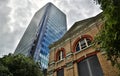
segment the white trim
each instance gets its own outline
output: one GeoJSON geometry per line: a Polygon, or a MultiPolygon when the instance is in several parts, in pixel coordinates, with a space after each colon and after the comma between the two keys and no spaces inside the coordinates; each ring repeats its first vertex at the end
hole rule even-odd
{"type": "Polygon", "coordinates": [[[64,59],[63,58],[63,51],[60,51],[60,55],[59,53],[60,57],[60,60],[64,59]]]}
{"type": "Polygon", "coordinates": [[[67,67],[73,66],[73,61],[66,63],[66,67],[67,67]]]}
{"type": "Polygon", "coordinates": [[[60,63],[60,62],[64,61],[65,58],[61,59],[63,60],[59,60],[55,63],[60,63]]]}
{"type": "Polygon", "coordinates": [[[66,57],[67,57],[73,54],[73,52],[72,54],[71,52],[67,54],[66,57]]]}
{"type": "Polygon", "coordinates": [[[88,47],[88,43],[86,39],[87,38],[84,38],[86,46],[88,47]]]}
{"type": "Polygon", "coordinates": [[[71,52],[66,55],[66,60],[68,60],[71,56],[73,53],[72,54],[71,52]]]}
{"type": "Polygon", "coordinates": [[[54,61],[53,61],[48,64],[51,65],[55,63],[54,61]]]}
{"type": "Polygon", "coordinates": [[[93,45],[89,45],[89,46],[82,49],[73,53],[77,54],[78,54],[78,53],[91,47],[93,45]]]}
{"type": "Polygon", "coordinates": [[[86,59],[87,64],[90,75],[91,76],[93,76],[92,73],[90,65],[90,61],[89,63],[88,59],[86,59]]]}
{"type": "Polygon", "coordinates": [[[73,68],[73,65],[69,67],[67,67],[67,71],[68,70],[73,68]]]}

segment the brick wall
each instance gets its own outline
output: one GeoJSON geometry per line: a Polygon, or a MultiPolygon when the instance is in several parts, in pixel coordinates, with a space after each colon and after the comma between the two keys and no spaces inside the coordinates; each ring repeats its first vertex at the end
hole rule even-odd
{"type": "Polygon", "coordinates": [[[92,37],[94,40],[94,38],[101,28],[102,24],[102,22],[101,19],[98,20],[97,21],[92,23],[87,27],[82,29],[83,30],[79,30],[76,32],[73,33],[75,34],[71,34],[72,36],[67,37],[65,40],[56,45],[55,45],[51,48],[49,62],[48,72],[48,76],[52,75],[56,76],[57,75],[57,71],[62,68],[64,68],[64,76],[78,76],[77,60],[78,61],[85,59],[88,55],[89,56],[93,54],[96,54],[98,58],[102,69],[104,74],[104,76],[116,76],[118,75],[118,71],[115,67],[114,68],[111,64],[109,60],[108,62],[105,56],[105,55],[98,51],[91,45],[91,46],[86,48],[81,51],[77,52],[74,52],[74,49],[75,41],[80,38],[84,35],[88,35],[92,37]],[[64,48],[66,53],[65,59],[64,57],[63,60],[60,61],[56,61],[56,53],[60,48],[64,48]],[[50,71],[52,70],[53,72],[50,71]]]}

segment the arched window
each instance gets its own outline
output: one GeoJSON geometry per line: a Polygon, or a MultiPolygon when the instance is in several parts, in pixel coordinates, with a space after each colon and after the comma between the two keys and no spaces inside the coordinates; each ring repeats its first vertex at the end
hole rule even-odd
{"type": "Polygon", "coordinates": [[[59,50],[58,56],[58,60],[62,60],[64,58],[64,54],[62,50],[60,52],[59,50]]]}
{"type": "Polygon", "coordinates": [[[81,39],[80,39],[76,45],[76,51],[80,51],[80,50],[85,48],[89,46],[91,44],[91,40],[88,38],[83,38],[81,39]]]}
{"type": "Polygon", "coordinates": [[[62,48],[58,50],[56,54],[56,59],[57,61],[62,60],[63,60],[63,59],[65,56],[65,52],[64,48],[62,48]]]}
{"type": "Polygon", "coordinates": [[[92,40],[93,40],[91,36],[89,35],[84,35],[82,36],[80,37],[82,38],[79,38],[74,42],[73,47],[73,52],[82,50],[83,49],[89,46],[90,45],[92,40]]]}

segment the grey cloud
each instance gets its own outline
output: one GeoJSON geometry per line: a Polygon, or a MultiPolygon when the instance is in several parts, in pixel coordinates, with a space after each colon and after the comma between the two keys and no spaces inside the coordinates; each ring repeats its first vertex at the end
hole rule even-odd
{"type": "Polygon", "coordinates": [[[0,15],[0,58],[3,55],[10,53],[10,52],[13,53],[18,43],[24,32],[26,28],[29,23],[30,20],[32,16],[32,5],[33,7],[32,3],[27,0],[20,1],[18,0],[11,0],[12,1],[12,5],[8,4],[11,2],[6,2],[10,0],[1,0],[0,0],[0,12],[1,10],[0,15]],[[12,21],[11,23],[11,19],[14,19],[13,23],[12,21]],[[11,27],[13,31],[12,33],[11,31],[11,27]],[[13,11],[12,15],[11,12],[11,11],[13,11]]]}
{"type": "MultiPolygon", "coordinates": [[[[18,43],[23,35],[24,32],[28,25],[31,20],[32,16],[34,15],[33,13],[39,9],[37,8],[41,8],[43,4],[40,3],[46,3],[49,1],[47,0],[40,0],[42,1],[36,0],[5,0],[0,0],[0,56],[2,56],[4,54],[9,54],[7,53],[11,52],[13,53],[18,43]],[[36,6],[39,5],[40,5],[40,7],[36,6]],[[9,7],[8,5],[9,3],[9,7]],[[13,18],[13,22],[12,20],[13,18]],[[9,2],[10,1],[12,2],[9,2]]],[[[71,27],[72,24],[77,21],[90,17],[95,15],[101,11],[98,6],[95,5],[92,0],[49,0],[54,4],[67,15],[68,27],[71,27]]]]}
{"type": "MultiPolygon", "coordinates": [[[[9,40],[8,41],[7,36],[9,39],[8,35],[9,30],[8,25],[8,24],[10,20],[9,13],[10,15],[11,9],[12,8],[8,7],[9,0],[0,0],[0,57],[3,53],[4,54],[8,52],[7,50],[8,50],[6,47],[7,45],[5,44],[9,44],[9,45],[8,46],[10,45],[9,43],[9,40]],[[6,50],[6,51],[5,52],[5,50],[6,50]]],[[[11,48],[11,47],[7,47],[10,48],[11,48]]],[[[11,50],[9,50],[9,51],[10,51],[11,50]]]]}
{"type": "MultiPolygon", "coordinates": [[[[32,18],[32,8],[33,4],[32,6],[31,2],[29,2],[29,0],[20,1],[19,3],[19,0],[13,0],[16,1],[12,3],[15,4],[17,4],[19,6],[13,5],[17,7],[14,9],[14,13],[13,16],[15,20],[16,18],[15,22],[16,20],[15,24],[16,22],[19,23],[23,23],[21,24],[26,25],[28,23],[28,19],[30,21],[31,16],[32,18]]],[[[19,25],[18,24],[18,26],[19,26],[19,25]]],[[[25,25],[25,27],[26,27],[26,26],[25,25]]]]}
{"type": "Polygon", "coordinates": [[[65,12],[67,16],[68,26],[68,27],[72,27],[70,26],[76,21],[82,20],[86,18],[94,16],[102,11],[100,10],[98,5],[95,4],[93,0],[60,0],[55,2],[60,5],[57,6],[62,9],[61,10],[65,12]]]}
{"type": "Polygon", "coordinates": [[[11,9],[6,5],[8,4],[7,0],[0,0],[0,29],[1,27],[0,31],[4,31],[5,30],[5,26],[7,26],[7,22],[8,23],[10,19],[8,15],[9,15],[11,9]]]}

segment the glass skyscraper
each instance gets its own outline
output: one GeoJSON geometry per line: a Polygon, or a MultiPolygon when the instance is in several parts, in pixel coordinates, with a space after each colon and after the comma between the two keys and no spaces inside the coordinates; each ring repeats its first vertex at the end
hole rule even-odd
{"type": "Polygon", "coordinates": [[[47,68],[48,64],[49,48],[48,48],[50,44],[51,44],[61,38],[67,30],[66,19],[66,15],[55,6],[51,3],[49,3],[47,4],[38,11],[36,12],[31,21],[23,36],[18,45],[16,49],[14,54],[16,55],[20,53],[25,55],[28,56],[32,56],[35,61],[40,63],[41,64],[41,68],[47,68]]]}

